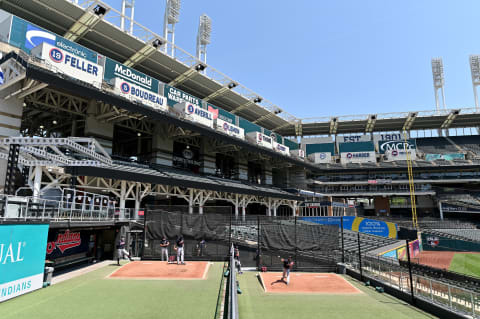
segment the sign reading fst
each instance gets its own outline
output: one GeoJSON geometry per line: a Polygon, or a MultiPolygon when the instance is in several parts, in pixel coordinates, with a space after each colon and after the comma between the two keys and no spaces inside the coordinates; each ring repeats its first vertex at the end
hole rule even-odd
{"type": "Polygon", "coordinates": [[[49,224],[36,224],[32,225],[24,224],[2,224],[0,227],[0,302],[7,300],[12,298],[32,291],[41,288],[43,284],[43,280],[45,260],[45,252],[47,241],[49,224]]]}
{"type": "Polygon", "coordinates": [[[82,81],[99,88],[101,87],[103,72],[103,67],[97,64],[70,53],[64,50],[46,43],[43,43],[31,50],[32,54],[39,57],[44,60],[50,62],[51,65],[56,68],[53,70],[67,75],[71,77],[82,81]]]}

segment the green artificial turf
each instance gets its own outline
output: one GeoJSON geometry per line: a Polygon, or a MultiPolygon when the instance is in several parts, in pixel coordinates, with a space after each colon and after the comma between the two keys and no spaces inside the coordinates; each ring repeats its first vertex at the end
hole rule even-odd
{"type": "Polygon", "coordinates": [[[387,294],[375,292],[373,287],[366,287],[348,277],[344,277],[364,293],[356,295],[296,294],[283,294],[265,293],[254,272],[245,272],[239,277],[240,287],[243,293],[238,297],[240,318],[258,319],[283,318],[293,318],[297,319],[306,318],[359,318],[378,319],[382,318],[393,319],[436,318],[387,294]]]}
{"type": "Polygon", "coordinates": [[[456,253],[453,258],[450,265],[449,270],[460,273],[473,276],[480,277],[480,254],[474,254],[456,253]]]}
{"type": "Polygon", "coordinates": [[[138,318],[206,318],[210,319],[214,318],[223,267],[223,263],[215,263],[209,268],[208,278],[204,280],[132,280],[106,279],[104,278],[118,268],[112,265],[101,268],[92,272],[5,302],[0,304],[0,319],[7,319],[13,318],[18,319],[24,318],[35,319],[54,319],[58,318],[67,319],[81,318],[90,319],[125,318],[131,319],[138,318]]]}

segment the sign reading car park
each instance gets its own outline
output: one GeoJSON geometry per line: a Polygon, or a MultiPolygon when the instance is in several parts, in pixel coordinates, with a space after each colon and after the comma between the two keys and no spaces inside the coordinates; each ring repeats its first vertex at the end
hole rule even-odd
{"type": "Polygon", "coordinates": [[[101,87],[103,70],[102,66],[72,54],[64,50],[47,43],[43,43],[31,50],[32,54],[37,56],[46,61],[50,62],[50,64],[54,66],[56,71],[62,73],[79,80],[86,82],[99,88],[101,87]]]}
{"type": "Polygon", "coordinates": [[[185,102],[192,104],[192,105],[200,107],[201,105],[201,100],[185,92],[174,87],[168,85],[164,85],[164,94],[167,98],[167,102],[169,106],[175,106],[175,104],[185,102]]]}
{"type": "Polygon", "coordinates": [[[152,108],[164,111],[168,111],[168,108],[166,104],[166,98],[162,96],[145,89],[142,87],[132,83],[126,81],[121,78],[115,78],[115,89],[116,93],[121,95],[132,101],[138,101],[145,105],[151,106],[152,108]]]}
{"type": "Polygon", "coordinates": [[[154,93],[159,93],[159,81],[147,75],[137,71],[124,65],[109,58],[105,58],[105,65],[104,80],[109,83],[114,84],[112,83],[116,78],[120,78],[137,86],[147,90],[154,93]]]}

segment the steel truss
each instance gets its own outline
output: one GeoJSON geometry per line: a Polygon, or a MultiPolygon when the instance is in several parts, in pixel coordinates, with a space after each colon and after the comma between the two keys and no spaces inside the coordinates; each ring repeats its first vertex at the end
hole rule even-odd
{"type": "Polygon", "coordinates": [[[89,138],[77,138],[73,137],[65,138],[40,138],[18,137],[11,137],[0,139],[0,158],[7,159],[6,152],[8,146],[13,145],[19,145],[19,163],[26,166],[92,166],[111,165],[112,161],[110,157],[99,143],[95,139],[89,138]]]}
{"type": "MultiPolygon", "coordinates": [[[[278,208],[283,205],[291,208],[293,213],[297,211],[298,201],[251,195],[245,195],[227,192],[222,192],[190,188],[184,188],[176,186],[154,184],[130,181],[118,180],[100,177],[76,176],[77,188],[94,192],[103,192],[113,194],[117,199],[119,203],[118,207],[122,210],[125,206],[125,201],[135,201],[135,214],[137,214],[143,199],[148,196],[154,196],[164,198],[175,197],[183,199],[189,204],[189,212],[193,213],[195,207],[199,207],[199,213],[203,215],[203,208],[208,201],[221,200],[229,202],[233,204],[235,208],[235,215],[238,216],[241,210],[242,217],[246,216],[246,209],[249,204],[254,203],[258,203],[267,207],[267,216],[276,216],[278,208]]],[[[43,172],[48,177],[48,181],[42,183],[44,186],[41,191],[54,187],[61,189],[70,187],[67,182],[71,176],[62,170],[57,170],[50,172],[44,168],[43,172]]]]}

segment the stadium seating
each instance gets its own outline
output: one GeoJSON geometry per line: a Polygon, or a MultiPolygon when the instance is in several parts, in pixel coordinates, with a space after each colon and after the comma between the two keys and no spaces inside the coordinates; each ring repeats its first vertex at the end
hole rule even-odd
{"type": "Polygon", "coordinates": [[[429,138],[416,138],[417,149],[426,154],[439,154],[458,153],[459,151],[458,147],[450,142],[449,140],[444,137],[433,137],[429,138]]]}

